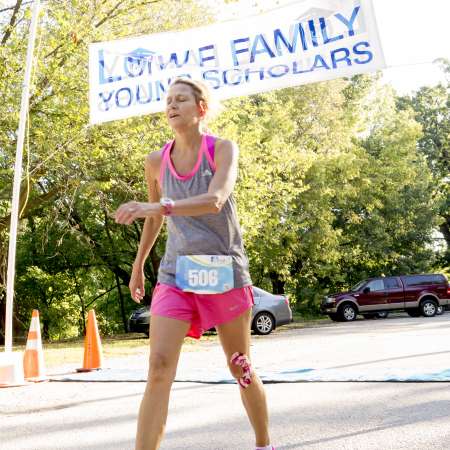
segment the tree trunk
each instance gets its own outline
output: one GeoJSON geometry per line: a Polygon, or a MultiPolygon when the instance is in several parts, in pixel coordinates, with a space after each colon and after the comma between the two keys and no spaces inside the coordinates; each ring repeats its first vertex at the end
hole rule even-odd
{"type": "MultiPolygon", "coordinates": [[[[7,252],[3,253],[0,247],[0,345],[5,345],[6,323],[6,292],[7,252]]],[[[23,335],[26,335],[26,328],[22,322],[18,319],[17,314],[17,303],[15,300],[13,303],[12,330],[13,342],[15,337],[20,336],[21,340],[23,339],[23,335]]]]}
{"type": "Polygon", "coordinates": [[[285,281],[281,279],[278,273],[273,271],[272,270],[269,274],[270,280],[271,278],[273,294],[279,295],[283,295],[284,291],[285,281]]]}
{"type": "MultiPolygon", "coordinates": [[[[79,319],[79,325],[78,330],[79,336],[84,336],[86,333],[86,310],[84,298],[82,297],[79,284],[78,281],[75,270],[71,268],[71,272],[75,282],[76,290],[78,296],[80,300],[81,312],[79,319]]],[[[67,264],[67,259],[66,262],[67,264]]]]}
{"type": "Polygon", "coordinates": [[[128,333],[128,325],[126,316],[125,312],[124,299],[118,274],[115,271],[115,275],[120,302],[122,321],[123,321],[124,329],[125,333],[128,333]]]}
{"type": "Polygon", "coordinates": [[[6,316],[5,318],[6,310],[6,297],[3,292],[0,292],[0,345],[4,345],[5,343],[5,337],[6,329],[5,324],[6,316]]]}
{"type": "MultiPolygon", "coordinates": [[[[6,309],[6,288],[7,266],[7,241],[6,239],[0,243],[0,344],[4,345],[5,341],[5,331],[6,309]]],[[[6,233],[0,231],[0,233],[6,237],[6,233]]]]}
{"type": "Polygon", "coordinates": [[[445,259],[446,264],[449,265],[450,263],[450,216],[444,216],[445,221],[440,226],[440,230],[442,233],[445,239],[447,246],[446,253],[444,257],[445,259]]]}
{"type": "Polygon", "coordinates": [[[42,335],[42,340],[47,340],[47,342],[50,338],[49,333],[49,329],[50,323],[49,319],[44,316],[42,319],[43,326],[42,335]]]}
{"type": "Polygon", "coordinates": [[[152,270],[152,277],[151,281],[153,286],[157,285],[156,284],[158,271],[161,259],[157,254],[155,248],[157,244],[157,240],[150,251],[150,259],[152,270]]]}
{"type": "Polygon", "coordinates": [[[23,0],[17,0],[17,1],[14,7],[12,15],[10,19],[9,26],[7,27],[3,37],[1,41],[1,46],[4,46],[8,40],[13,31],[16,24],[17,16],[21,6],[23,0]]]}

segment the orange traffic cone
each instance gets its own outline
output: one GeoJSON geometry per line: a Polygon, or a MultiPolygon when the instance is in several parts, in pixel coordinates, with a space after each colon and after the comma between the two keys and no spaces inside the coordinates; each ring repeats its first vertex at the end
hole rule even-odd
{"type": "Polygon", "coordinates": [[[34,309],[32,313],[32,317],[23,360],[24,378],[29,381],[38,382],[48,380],[45,374],[45,368],[39,320],[39,310],[34,309]]]}
{"type": "Polygon", "coordinates": [[[103,358],[101,342],[97,326],[96,318],[94,310],[89,310],[87,328],[84,343],[84,354],[83,367],[76,370],[79,372],[86,372],[101,369],[103,362],[103,358]]]}

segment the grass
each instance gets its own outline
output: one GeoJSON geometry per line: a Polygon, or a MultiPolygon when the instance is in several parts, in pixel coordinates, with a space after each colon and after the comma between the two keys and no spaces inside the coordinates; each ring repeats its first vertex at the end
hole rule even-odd
{"type": "Polygon", "coordinates": [[[318,313],[312,313],[308,311],[299,311],[293,310],[293,316],[294,322],[298,322],[302,323],[307,322],[314,322],[326,320],[329,320],[328,317],[322,314],[318,313]]]}
{"type": "MultiPolygon", "coordinates": [[[[44,360],[47,368],[54,368],[58,366],[70,364],[78,364],[82,368],[84,352],[84,337],[79,337],[68,340],[60,341],[46,341],[42,343],[44,354],[44,360]]],[[[149,349],[149,340],[144,334],[136,333],[129,333],[105,337],[101,337],[102,351],[104,359],[111,358],[117,358],[139,354],[148,355],[149,349]]],[[[199,349],[201,344],[197,339],[186,338],[183,347],[183,351],[195,351],[199,349]]],[[[209,333],[204,335],[201,339],[202,343],[207,342],[213,342],[217,340],[217,335],[209,333]]],[[[13,351],[25,352],[25,344],[13,346],[13,351]]]]}

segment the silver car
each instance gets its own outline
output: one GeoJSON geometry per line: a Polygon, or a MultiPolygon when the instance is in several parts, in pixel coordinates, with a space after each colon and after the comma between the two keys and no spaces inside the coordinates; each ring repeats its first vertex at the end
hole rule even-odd
{"type": "MultiPolygon", "coordinates": [[[[284,295],[275,295],[257,287],[253,287],[254,301],[255,303],[252,309],[252,329],[256,334],[263,335],[269,335],[276,327],[293,322],[292,311],[290,307],[288,297],[284,295]]],[[[129,319],[129,332],[142,332],[149,335],[149,326],[150,316],[149,305],[133,311],[129,319]]]]}
{"type": "Polygon", "coordinates": [[[270,334],[273,330],[279,326],[290,323],[293,319],[288,297],[284,295],[275,295],[257,287],[253,287],[254,301],[255,303],[252,309],[252,328],[255,334],[264,335],[270,334]]]}

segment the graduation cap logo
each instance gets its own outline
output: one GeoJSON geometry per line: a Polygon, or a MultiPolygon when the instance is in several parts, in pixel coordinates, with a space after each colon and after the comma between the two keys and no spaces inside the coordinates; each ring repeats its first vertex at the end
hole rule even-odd
{"type": "Polygon", "coordinates": [[[129,76],[134,77],[142,75],[146,67],[148,68],[148,73],[151,73],[151,63],[154,57],[157,53],[153,51],[142,48],[138,48],[129,53],[125,54],[124,59],[124,67],[126,72],[129,76]]]}

